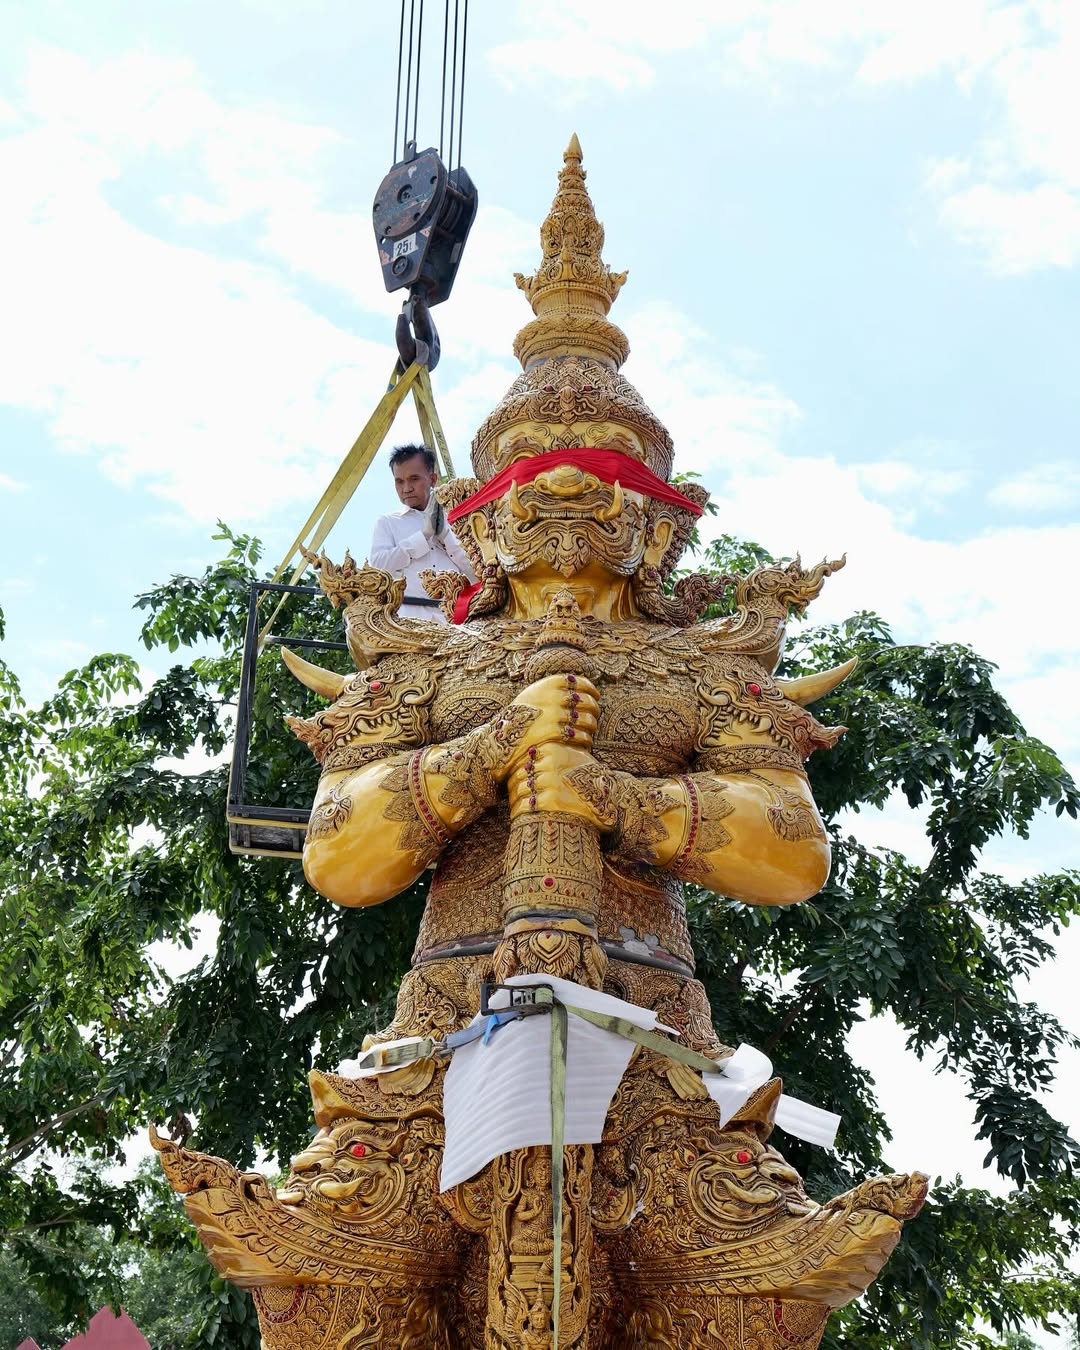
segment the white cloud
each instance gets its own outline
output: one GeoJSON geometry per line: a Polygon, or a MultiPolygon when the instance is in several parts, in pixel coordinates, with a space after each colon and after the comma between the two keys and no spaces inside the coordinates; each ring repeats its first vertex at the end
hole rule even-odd
{"type": "Polygon", "coordinates": [[[513,71],[515,77],[552,79],[626,88],[625,71],[630,63],[668,54],[694,51],[712,76],[771,83],[778,74],[801,67],[822,70],[847,69],[854,78],[867,85],[910,81],[950,70],[966,81],[1010,52],[1038,26],[1032,3],[1001,3],[991,0],[954,0],[945,8],[933,0],[882,0],[872,5],[856,0],[681,0],[676,20],[664,7],[602,0],[584,7],[571,0],[553,0],[541,11],[522,3],[518,16],[528,38],[490,51],[488,59],[513,71]],[[576,51],[594,52],[602,45],[616,74],[599,62],[577,62],[576,51]],[[517,65],[503,58],[511,50],[517,65]]]}
{"type": "Polygon", "coordinates": [[[568,42],[542,37],[506,43],[490,50],[486,57],[493,72],[506,89],[514,89],[524,85],[543,86],[555,75],[561,82],[556,101],[563,107],[572,106],[582,99],[589,85],[598,81],[617,92],[623,94],[652,86],[655,77],[653,68],[646,59],[611,42],[593,39],[582,35],[568,42]]]}
{"type": "Polygon", "coordinates": [[[617,318],[631,338],[631,356],[624,372],[654,410],[659,412],[675,439],[678,469],[703,472],[719,462],[752,464],[775,453],[775,446],[791,424],[803,416],[796,403],[765,378],[747,373],[752,367],[746,352],[739,352],[733,360],[705,361],[697,353],[714,350],[709,336],[673,304],[658,301],[619,314],[617,318]]]}
{"type": "Polygon", "coordinates": [[[970,475],[966,469],[943,469],[904,460],[884,459],[877,461],[852,465],[861,485],[871,494],[894,499],[918,497],[921,507],[940,508],[939,498],[952,496],[970,484],[970,475]]]}
{"type": "Polygon", "coordinates": [[[988,499],[996,505],[1018,511],[1032,513],[1069,510],[1080,500],[1080,467],[1073,463],[1058,461],[1039,464],[995,485],[988,494],[988,499]]]}
{"type": "Polygon", "coordinates": [[[15,492],[20,492],[26,489],[28,485],[24,482],[13,478],[6,474],[0,473],[0,491],[15,492]]]}
{"type": "MultiPolygon", "coordinates": [[[[1026,727],[1046,741],[1072,766],[1075,773],[1080,777],[1080,719],[1065,713],[1074,705],[1078,684],[1076,667],[1065,663],[1049,665],[1036,660],[1029,674],[1009,679],[1008,693],[1011,705],[1026,727]]],[[[1074,855],[1068,865],[1075,866],[1077,860],[1074,855]]]]}
{"type": "Polygon", "coordinates": [[[1080,256],[1080,148],[1073,130],[1080,119],[1080,86],[1075,78],[1080,58],[1080,12],[1074,4],[1034,0],[1025,6],[1027,22],[983,67],[958,67],[958,78],[972,85],[978,77],[995,100],[995,115],[990,129],[966,161],[931,165],[928,184],[944,225],[963,243],[976,248],[992,270],[1005,274],[1020,274],[1047,267],[1072,267],[1080,256]]]}
{"type": "Polygon", "coordinates": [[[984,181],[962,185],[940,197],[939,212],[943,224],[962,242],[982,254],[991,270],[1004,275],[1022,274],[1045,267],[1071,267],[1080,255],[1080,196],[1060,183],[1044,182],[1033,188],[1000,185],[984,181]]]}

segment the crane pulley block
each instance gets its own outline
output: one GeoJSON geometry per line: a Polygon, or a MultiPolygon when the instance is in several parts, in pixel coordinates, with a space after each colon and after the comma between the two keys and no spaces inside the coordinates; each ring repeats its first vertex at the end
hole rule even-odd
{"type": "Polygon", "coordinates": [[[410,142],[404,159],[395,163],[380,185],[373,204],[373,221],[384,282],[388,293],[405,288],[422,291],[428,307],[447,300],[454,282],[463,248],[476,214],[478,198],[476,188],[463,166],[449,172],[436,149],[430,148],[418,153],[410,142]]]}

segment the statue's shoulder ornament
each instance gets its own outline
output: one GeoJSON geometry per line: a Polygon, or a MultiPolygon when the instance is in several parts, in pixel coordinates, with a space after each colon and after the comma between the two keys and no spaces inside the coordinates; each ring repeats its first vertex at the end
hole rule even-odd
{"type": "Polygon", "coordinates": [[[307,744],[325,772],[358,767],[403,749],[423,745],[429,738],[429,710],[442,664],[436,653],[445,632],[443,624],[399,618],[396,612],[404,594],[404,582],[378,568],[358,566],[347,552],[340,567],[321,554],[303,553],[318,573],[321,587],[333,606],[344,611],[347,646],[359,672],[349,677],[325,670],[283,648],[283,659],[297,679],[331,702],[311,718],[290,717],[285,720],[297,736],[307,744]]]}
{"type": "Polygon", "coordinates": [[[800,614],[820,592],[826,578],[845,567],[846,557],[831,561],[824,560],[806,571],[798,557],[788,563],[758,568],[745,575],[723,578],[733,586],[734,613],[721,618],[698,624],[691,630],[695,646],[703,653],[734,651],[756,658],[769,673],[776,669],[782,652],[788,618],[792,610],[800,614]]]}
{"type": "Polygon", "coordinates": [[[320,585],[333,607],[343,611],[348,648],[358,669],[365,670],[387,653],[429,657],[437,650],[444,633],[444,626],[440,622],[401,618],[397,613],[405,594],[405,580],[370,565],[358,566],[347,550],[341,566],[324,556],[302,548],[303,555],[317,572],[320,585]]]}
{"type": "Polygon", "coordinates": [[[824,561],[805,571],[798,558],[789,563],[760,568],[742,577],[727,578],[734,586],[734,613],[692,627],[684,633],[693,650],[691,663],[700,702],[700,726],[697,749],[705,764],[719,772],[752,765],[756,753],[765,768],[768,746],[747,744],[744,732],[765,732],[776,744],[785,761],[776,760],[774,767],[797,767],[813,750],[833,747],[847,728],[826,728],[806,707],[832,690],[856,667],[855,658],[831,670],[797,679],[781,679],[773,675],[782,653],[787,622],[791,610],[801,612],[820,591],[826,577],[842,567],[845,560],[824,561]]]}

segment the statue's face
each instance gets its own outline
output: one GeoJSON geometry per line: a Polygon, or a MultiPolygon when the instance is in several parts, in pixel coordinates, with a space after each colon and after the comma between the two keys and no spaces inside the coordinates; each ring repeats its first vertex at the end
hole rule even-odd
{"type": "MultiPolygon", "coordinates": [[[[492,513],[493,531],[488,535],[486,522],[479,522],[478,540],[485,554],[498,562],[508,575],[527,578],[554,575],[569,579],[588,569],[623,578],[632,576],[644,559],[647,530],[644,496],[601,480],[567,463],[522,486],[516,485],[495,504],[492,513]]],[[[499,440],[504,462],[566,446],[606,446],[632,453],[639,448],[633,434],[608,423],[573,423],[561,428],[529,422],[508,430],[499,440]]]]}
{"type": "Polygon", "coordinates": [[[545,568],[568,579],[595,563],[616,576],[627,577],[635,572],[643,557],[645,530],[644,499],[638,494],[622,490],[570,465],[562,465],[520,488],[515,487],[499,501],[494,513],[495,556],[508,575],[526,575],[545,568]]]}

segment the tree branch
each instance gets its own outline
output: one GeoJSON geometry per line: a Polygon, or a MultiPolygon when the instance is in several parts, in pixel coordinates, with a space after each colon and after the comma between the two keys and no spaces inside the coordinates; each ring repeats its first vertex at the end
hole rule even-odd
{"type": "Polygon", "coordinates": [[[47,1121],[30,1134],[8,1146],[0,1159],[0,1166],[23,1161],[32,1154],[48,1134],[83,1112],[91,1109],[100,1104],[105,1094],[100,1092],[94,1096],[47,1121]]]}

